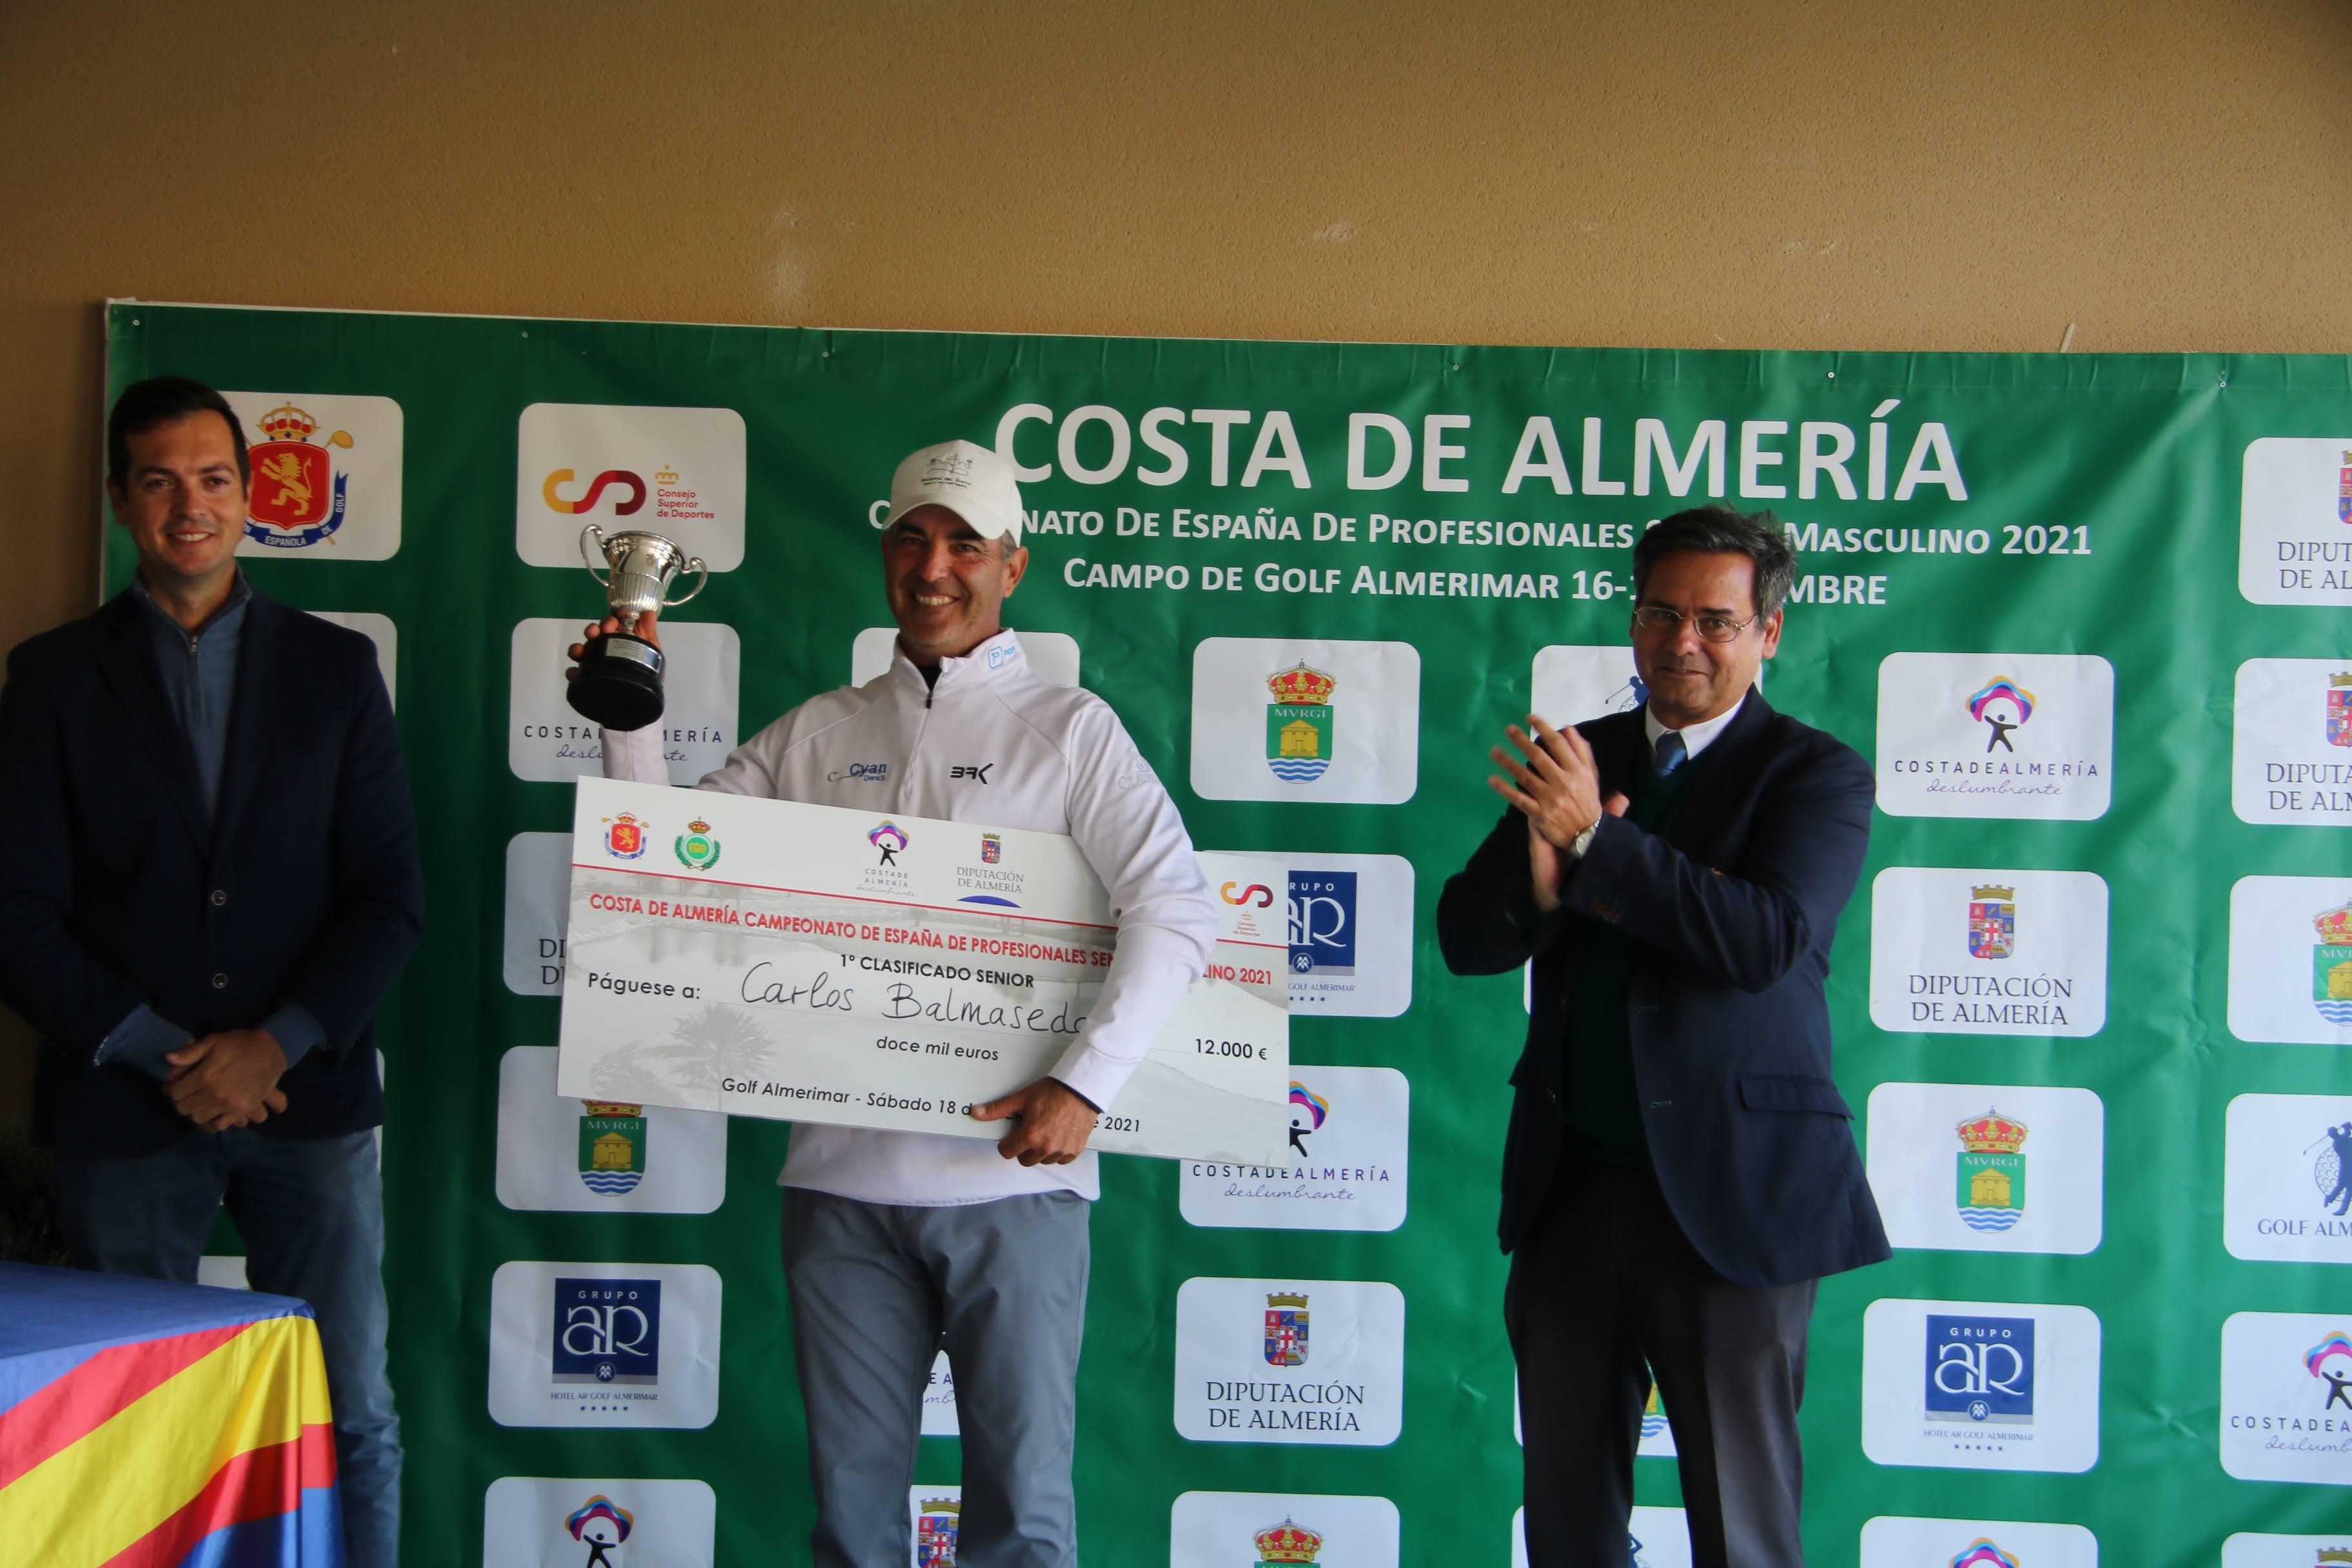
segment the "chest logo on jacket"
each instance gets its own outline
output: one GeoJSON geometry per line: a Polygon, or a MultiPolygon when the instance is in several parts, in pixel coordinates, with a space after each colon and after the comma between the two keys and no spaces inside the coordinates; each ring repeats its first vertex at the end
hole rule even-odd
{"type": "Polygon", "coordinates": [[[951,781],[971,780],[984,785],[989,783],[989,773],[996,763],[992,762],[985,764],[957,764],[951,766],[950,776],[951,781]]]}
{"type": "Polygon", "coordinates": [[[833,770],[826,774],[828,783],[850,782],[870,784],[887,783],[891,765],[887,763],[853,763],[845,768],[833,770]]]}

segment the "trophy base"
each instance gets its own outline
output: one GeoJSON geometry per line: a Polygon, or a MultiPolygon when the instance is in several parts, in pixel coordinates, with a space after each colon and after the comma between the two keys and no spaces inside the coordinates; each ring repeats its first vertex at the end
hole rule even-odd
{"type": "Polygon", "coordinates": [[[654,645],[627,632],[601,635],[588,642],[568,691],[571,708],[606,729],[620,731],[638,730],[657,721],[664,710],[663,653],[654,645]]]}

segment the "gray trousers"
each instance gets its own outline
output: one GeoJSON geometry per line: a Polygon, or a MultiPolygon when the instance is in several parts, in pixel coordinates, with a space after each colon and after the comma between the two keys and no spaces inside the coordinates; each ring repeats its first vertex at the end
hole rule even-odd
{"type": "Polygon", "coordinates": [[[1504,1311],[1520,1374],[1527,1541],[1532,1568],[1626,1568],[1639,1420],[1653,1372],[1675,1442],[1694,1565],[1704,1568],[1803,1568],[1800,1525],[1802,1461],[1798,1426],[1815,1280],[1764,1289],[1739,1286],[1717,1274],[1689,1245],[1649,1170],[1570,1157],[1565,1159],[1544,1212],[1512,1257],[1504,1311]]]}
{"type": "Polygon", "coordinates": [[[1072,1466],[1076,1422],[1076,1386],[1089,1264],[1088,1203],[1073,1193],[1038,1194],[947,1208],[872,1204],[790,1186],[782,1191],[782,1253],[793,1315],[795,1361],[804,1400],[817,1518],[810,1543],[816,1568],[905,1568],[912,1553],[908,1490],[915,1483],[923,1394],[935,1354],[944,1347],[953,1370],[962,1453],[962,1501],[955,1562],[962,1568],[1074,1568],[1077,1561],[1072,1466]]]}

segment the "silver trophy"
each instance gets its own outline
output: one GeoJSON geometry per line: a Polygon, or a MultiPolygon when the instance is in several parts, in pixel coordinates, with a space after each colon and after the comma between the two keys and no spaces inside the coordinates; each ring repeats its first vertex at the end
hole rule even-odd
{"type": "Polygon", "coordinates": [[[611,731],[633,731],[656,721],[664,710],[664,654],[633,631],[642,615],[688,603],[708,584],[709,569],[700,557],[686,555],[678,544],[658,534],[637,531],[607,533],[593,522],[584,528],[579,542],[584,563],[606,591],[610,613],[620,620],[623,631],[593,637],[584,648],[568,696],[572,709],[611,731]],[[693,589],[676,599],[667,596],[676,581],[684,574],[699,574],[693,589]],[[599,555],[606,571],[599,574],[599,555]]]}

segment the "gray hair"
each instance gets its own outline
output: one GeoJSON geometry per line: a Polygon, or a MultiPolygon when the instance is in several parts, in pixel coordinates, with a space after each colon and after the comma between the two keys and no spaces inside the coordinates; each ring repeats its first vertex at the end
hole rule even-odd
{"type": "Polygon", "coordinates": [[[1686,552],[1742,554],[1751,561],[1755,605],[1759,616],[1768,618],[1781,609],[1793,585],[1797,561],[1777,518],[1769,510],[1749,514],[1719,505],[1688,509],[1666,517],[1646,531],[1635,544],[1633,557],[1634,591],[1638,599],[1655,564],[1669,554],[1686,552]]]}

